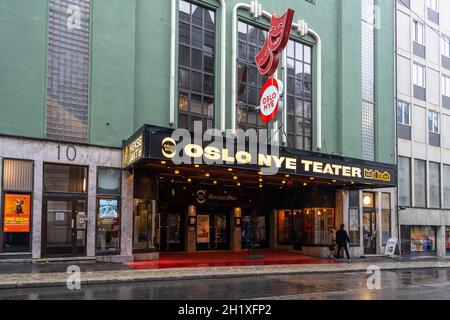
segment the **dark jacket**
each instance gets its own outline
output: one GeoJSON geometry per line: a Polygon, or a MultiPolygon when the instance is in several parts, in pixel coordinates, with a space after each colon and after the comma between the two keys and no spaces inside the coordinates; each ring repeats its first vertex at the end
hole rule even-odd
{"type": "Polygon", "coordinates": [[[336,234],[336,243],[339,245],[344,245],[350,242],[349,236],[346,230],[340,229],[342,230],[338,230],[336,234]]]}

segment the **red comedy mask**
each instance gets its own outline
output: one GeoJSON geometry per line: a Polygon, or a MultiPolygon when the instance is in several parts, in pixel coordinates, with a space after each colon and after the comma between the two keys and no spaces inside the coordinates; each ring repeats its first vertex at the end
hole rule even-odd
{"type": "Polygon", "coordinates": [[[275,73],[279,64],[279,55],[285,48],[288,43],[294,16],[294,12],[292,9],[288,9],[286,13],[281,17],[273,13],[270,28],[266,40],[263,47],[260,52],[256,55],[255,60],[260,74],[269,77],[275,73]]]}

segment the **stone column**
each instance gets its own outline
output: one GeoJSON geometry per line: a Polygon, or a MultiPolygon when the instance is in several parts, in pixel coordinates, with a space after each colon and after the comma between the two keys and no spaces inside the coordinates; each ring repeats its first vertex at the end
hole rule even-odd
{"type": "Polygon", "coordinates": [[[42,210],[43,176],[43,161],[39,160],[34,160],[34,180],[33,201],[32,234],[32,258],[37,259],[41,258],[41,248],[42,234],[45,230],[42,230],[42,218],[43,214],[42,210]]]}
{"type": "Polygon", "coordinates": [[[278,245],[277,236],[278,229],[277,228],[277,216],[278,212],[277,210],[273,210],[270,214],[269,225],[270,231],[271,229],[270,236],[270,246],[268,246],[272,249],[276,249],[278,245]]]}
{"type": "Polygon", "coordinates": [[[441,257],[445,257],[446,255],[446,249],[445,236],[446,230],[445,226],[438,226],[437,229],[437,237],[436,241],[437,251],[437,256],[441,257]]]}
{"type": "Polygon", "coordinates": [[[96,252],[96,232],[95,228],[96,224],[96,197],[97,189],[96,191],[97,177],[97,166],[93,165],[89,165],[88,184],[88,194],[87,213],[86,211],[88,221],[87,226],[87,239],[86,248],[88,257],[94,257],[96,252]]]}
{"type": "Polygon", "coordinates": [[[233,209],[233,212],[231,222],[232,237],[231,240],[231,249],[234,251],[240,251],[241,249],[241,239],[242,237],[241,232],[241,228],[242,220],[241,222],[242,215],[241,208],[238,207],[233,209]],[[237,220],[239,220],[239,225],[235,225],[237,220]]]}
{"type": "Polygon", "coordinates": [[[197,217],[196,206],[193,205],[188,207],[188,219],[187,223],[186,242],[186,251],[189,252],[196,252],[196,219],[197,217]],[[194,226],[191,223],[192,218],[195,222],[194,226]]]}
{"type": "Polygon", "coordinates": [[[126,260],[132,260],[132,245],[133,241],[132,237],[133,233],[133,186],[134,176],[128,171],[123,171],[122,176],[122,190],[121,213],[121,242],[120,246],[121,250],[121,256],[126,260]]]}

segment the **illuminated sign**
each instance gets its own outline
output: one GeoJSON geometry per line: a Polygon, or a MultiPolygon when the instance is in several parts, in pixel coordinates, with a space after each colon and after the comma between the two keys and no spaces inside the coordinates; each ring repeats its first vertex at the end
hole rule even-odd
{"type": "Polygon", "coordinates": [[[280,53],[284,50],[289,40],[291,30],[294,16],[294,10],[288,9],[284,15],[280,17],[274,13],[271,21],[270,28],[263,47],[260,52],[256,55],[255,60],[259,73],[264,76],[269,77],[273,75],[278,68],[280,58],[279,57],[280,53]]]}
{"type": "Polygon", "coordinates": [[[5,194],[4,199],[4,226],[3,231],[6,232],[16,233],[17,232],[30,232],[31,202],[31,195],[15,194],[5,194]]]}
{"type": "Polygon", "coordinates": [[[128,166],[132,164],[143,157],[144,152],[143,148],[144,146],[143,140],[144,141],[143,135],[141,135],[124,147],[123,152],[123,162],[124,166],[128,166]]]}
{"type": "Polygon", "coordinates": [[[260,116],[262,120],[266,123],[272,121],[275,117],[277,113],[279,108],[279,104],[282,94],[283,90],[283,86],[281,82],[273,78],[268,80],[264,85],[261,91],[260,98],[260,116]]]}

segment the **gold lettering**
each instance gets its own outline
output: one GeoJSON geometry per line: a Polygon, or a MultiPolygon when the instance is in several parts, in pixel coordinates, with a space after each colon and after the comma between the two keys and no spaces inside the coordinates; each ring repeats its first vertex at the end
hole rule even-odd
{"type": "Polygon", "coordinates": [[[294,158],[286,158],[286,169],[292,170],[296,170],[297,166],[296,163],[296,159],[294,158]]]}
{"type": "Polygon", "coordinates": [[[209,146],[205,148],[204,153],[204,157],[207,159],[217,161],[215,160],[220,160],[221,156],[220,151],[219,149],[214,147],[209,146]]]}
{"type": "Polygon", "coordinates": [[[248,164],[250,163],[252,158],[250,153],[243,151],[238,151],[236,154],[236,158],[237,162],[238,162],[242,164],[248,164]]]}
{"type": "Polygon", "coordinates": [[[335,175],[340,175],[340,171],[342,168],[342,166],[340,165],[332,165],[332,167],[333,167],[335,171],[335,175]]]}
{"type": "Polygon", "coordinates": [[[199,146],[194,144],[187,144],[184,150],[186,155],[189,157],[195,158],[199,158],[202,157],[203,153],[203,151],[202,147],[199,146]]]}
{"type": "Polygon", "coordinates": [[[271,167],[272,165],[272,157],[269,155],[259,154],[258,157],[258,165],[260,166],[264,166],[271,167]]]}
{"type": "Polygon", "coordinates": [[[349,167],[344,166],[342,170],[342,175],[346,177],[351,177],[351,168],[349,167]]]}
{"type": "Polygon", "coordinates": [[[274,159],[276,167],[279,168],[281,168],[282,165],[285,160],[285,157],[281,157],[279,158],[276,156],[272,156],[273,160],[274,159]]]}
{"type": "Polygon", "coordinates": [[[329,174],[333,175],[334,173],[334,172],[331,165],[330,164],[326,164],[326,165],[323,171],[324,174],[329,174]]]}
{"type": "Polygon", "coordinates": [[[228,149],[223,149],[222,152],[222,161],[230,163],[234,163],[235,161],[235,159],[234,158],[229,156],[228,149]]]}
{"type": "Polygon", "coordinates": [[[323,168],[323,164],[319,162],[314,162],[313,167],[313,172],[318,173],[322,173],[323,168]]]}
{"type": "Polygon", "coordinates": [[[303,160],[301,162],[304,166],[305,167],[305,171],[310,171],[310,167],[313,163],[313,161],[303,160]]]}
{"type": "Polygon", "coordinates": [[[362,178],[362,176],[361,169],[359,168],[352,168],[352,177],[355,177],[362,178]]]}

